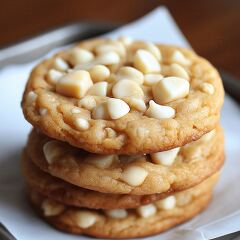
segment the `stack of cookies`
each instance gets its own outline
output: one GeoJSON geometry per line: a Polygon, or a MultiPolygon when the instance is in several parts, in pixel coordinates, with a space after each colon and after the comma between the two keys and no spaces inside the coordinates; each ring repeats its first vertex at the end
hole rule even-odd
{"type": "Polygon", "coordinates": [[[23,154],[22,163],[23,174],[26,181],[28,195],[32,205],[42,218],[58,229],[68,232],[106,238],[126,238],[141,237],[159,233],[187,220],[201,212],[209,203],[224,160],[223,135],[219,122],[220,112],[223,101],[224,93],[221,80],[217,71],[209,62],[197,55],[193,51],[177,47],[133,40],[127,37],[121,37],[117,40],[105,39],[96,39],[84,41],[72,48],[59,53],[36,66],[31,74],[23,97],[22,106],[25,118],[34,126],[23,154]]]}

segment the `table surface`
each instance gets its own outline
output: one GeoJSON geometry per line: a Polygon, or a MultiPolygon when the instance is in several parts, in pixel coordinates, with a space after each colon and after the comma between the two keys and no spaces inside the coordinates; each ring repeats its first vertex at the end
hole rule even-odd
{"type": "Polygon", "coordinates": [[[90,0],[86,1],[80,0],[70,0],[66,1],[62,0],[23,0],[19,1],[9,0],[1,2],[0,15],[0,27],[1,31],[0,44],[0,48],[6,45],[54,27],[80,20],[100,20],[119,23],[126,23],[135,19],[143,15],[159,5],[163,4],[168,7],[175,20],[195,50],[202,56],[211,61],[214,65],[227,71],[240,78],[240,29],[239,25],[240,21],[240,0],[203,0],[199,1],[183,0],[169,0],[165,1],[157,0],[123,0],[119,1],[103,0],[90,0]]]}

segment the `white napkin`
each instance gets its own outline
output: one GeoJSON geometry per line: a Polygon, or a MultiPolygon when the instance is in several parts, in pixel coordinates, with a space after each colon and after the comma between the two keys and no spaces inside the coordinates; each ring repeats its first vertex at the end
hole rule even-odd
{"type": "MultiPolygon", "coordinates": [[[[24,65],[10,66],[4,69],[0,73],[0,80],[1,84],[0,95],[0,220],[13,234],[19,240],[49,240],[56,239],[61,240],[66,239],[70,240],[75,239],[88,239],[84,236],[80,236],[67,235],[55,230],[38,218],[29,206],[24,195],[24,187],[22,178],[20,172],[20,166],[19,161],[22,149],[26,142],[27,135],[31,127],[24,119],[20,107],[21,96],[30,70],[35,63],[24,65]]],[[[236,103],[228,96],[226,96],[222,114],[222,124],[225,130],[226,144],[226,161],[220,183],[218,184],[213,201],[207,209],[197,217],[185,224],[179,226],[161,235],[161,240],[180,239],[202,240],[216,237],[239,230],[240,230],[240,214],[238,210],[240,209],[240,193],[238,185],[240,181],[239,167],[240,159],[240,129],[239,125],[240,119],[240,110],[236,103]]],[[[171,17],[166,8],[158,8],[146,16],[135,22],[127,25],[113,32],[110,36],[115,37],[121,35],[128,35],[134,38],[157,42],[176,44],[182,46],[188,46],[187,42],[171,17]]],[[[159,239],[158,235],[147,239],[159,239]]]]}

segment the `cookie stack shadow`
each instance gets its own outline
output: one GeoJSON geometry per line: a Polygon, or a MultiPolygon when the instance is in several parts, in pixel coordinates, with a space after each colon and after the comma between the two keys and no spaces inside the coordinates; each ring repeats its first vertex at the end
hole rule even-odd
{"type": "MultiPolygon", "coordinates": [[[[40,65],[32,74],[24,95],[23,106],[25,117],[34,127],[30,134],[22,156],[22,170],[26,183],[26,187],[30,202],[37,213],[45,220],[56,228],[69,233],[82,234],[104,238],[131,238],[148,236],[162,232],[188,220],[195,216],[205,209],[211,199],[214,187],[218,180],[224,160],[224,141],[223,132],[218,122],[220,107],[221,103],[204,102],[199,110],[199,122],[194,122],[198,116],[195,108],[193,118],[181,119],[180,112],[175,123],[158,122],[145,118],[135,129],[139,138],[132,138],[132,130],[128,128],[124,121],[133,121],[137,124],[139,114],[129,113],[120,120],[107,120],[110,122],[119,121],[119,126],[112,131],[111,123],[105,126],[104,134],[108,134],[110,140],[115,139],[102,146],[93,138],[98,138],[98,131],[102,130],[103,120],[99,120],[99,125],[92,125],[92,132],[86,130],[86,135],[77,135],[73,138],[74,132],[69,128],[73,128],[75,132],[84,132],[83,125],[81,130],[67,126],[73,114],[80,114],[81,109],[77,112],[74,99],[61,96],[45,84],[34,85],[35,89],[33,95],[32,82],[46,73],[40,65]],[[47,105],[47,101],[55,103],[59,96],[58,115],[47,105]],[[208,104],[213,104],[216,108],[211,115],[204,107],[208,104]],[[153,139],[143,136],[143,132],[148,127],[153,139]],[[200,112],[205,116],[206,122],[201,127],[201,117],[200,112]],[[187,124],[196,126],[192,132],[186,128],[187,124]],[[66,113],[73,104],[74,108],[69,117],[66,113]],[[165,132],[166,136],[157,136],[160,131],[165,132]],[[182,124],[182,129],[173,127],[177,124],[182,124]],[[151,128],[156,128],[156,136],[151,128]],[[118,142],[126,142],[119,147],[118,142]],[[158,128],[156,124],[161,125],[162,130],[158,128]],[[51,101],[50,96],[56,99],[51,101]],[[64,121],[58,119],[65,117],[64,121]],[[107,153],[106,146],[110,149],[107,153]],[[46,90],[48,95],[44,95],[46,90]],[[161,139],[162,143],[158,143],[161,139]]],[[[187,112],[191,111],[190,102],[202,101],[204,95],[197,90],[195,95],[191,95],[187,112]]],[[[168,48],[173,52],[174,47],[165,47],[160,47],[164,57],[168,48]]],[[[215,79],[217,83],[212,83],[215,87],[222,88],[220,81],[215,79]]],[[[215,70],[204,62],[205,71],[209,67],[215,74],[215,70]]],[[[45,62],[43,67],[51,68],[51,62],[45,62]]],[[[181,108],[173,104],[173,108],[181,112],[181,108]]],[[[224,97],[215,89],[218,98],[224,97]]],[[[188,50],[182,50],[188,57],[188,50]]],[[[193,62],[195,58],[189,53],[193,62]]],[[[83,43],[83,47],[88,43],[83,43]]]]}

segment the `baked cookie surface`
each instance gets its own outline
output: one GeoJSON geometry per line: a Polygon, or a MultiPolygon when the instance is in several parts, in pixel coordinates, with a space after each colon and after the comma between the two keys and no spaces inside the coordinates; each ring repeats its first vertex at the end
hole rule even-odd
{"type": "Polygon", "coordinates": [[[23,174],[28,185],[33,189],[50,198],[68,205],[72,205],[73,206],[100,209],[130,208],[135,208],[142,205],[148,204],[150,203],[166,197],[170,194],[170,192],[165,194],[140,195],[118,194],[107,194],[89,190],[75,186],[55,177],[52,176],[42,171],[35,166],[27,156],[26,154],[23,154],[22,161],[22,168],[23,174]]]}
{"type": "MultiPolygon", "coordinates": [[[[50,175],[45,173],[36,167],[27,156],[26,154],[23,154],[22,161],[22,169],[25,180],[30,188],[35,190],[43,195],[61,203],[73,206],[80,207],[95,209],[116,209],[122,208],[126,209],[131,208],[136,208],[142,205],[145,205],[167,197],[172,193],[170,192],[161,194],[143,195],[116,194],[107,194],[89,190],[78,187],[61,180],[50,175]]],[[[214,181],[209,179],[204,181],[211,181],[214,185],[214,181]]],[[[216,178],[212,176],[211,179],[216,178]]]]}
{"type": "Polygon", "coordinates": [[[37,65],[31,73],[22,101],[22,106],[25,117],[33,126],[39,129],[47,135],[88,151],[103,154],[136,154],[163,151],[183,145],[199,138],[204,134],[215,128],[218,121],[224,93],[221,80],[217,71],[211,64],[190,50],[172,46],[158,45],[136,41],[128,42],[121,40],[95,39],[82,42],[72,49],[61,52],[37,65]]]}
{"type": "Polygon", "coordinates": [[[222,165],[224,160],[223,139],[223,134],[221,128],[217,127],[216,129],[207,134],[197,141],[186,145],[181,148],[155,154],[130,156],[120,155],[102,155],[92,154],[76,148],[70,145],[59,141],[53,140],[46,136],[33,130],[30,136],[26,147],[26,151],[31,160],[42,170],[47,172],[52,175],[77,186],[104,193],[141,195],[179,191],[189,188],[199,183],[219,170],[222,165]]]}
{"type": "Polygon", "coordinates": [[[134,209],[124,210],[126,209],[104,210],[93,210],[85,208],[80,208],[68,206],[48,198],[33,190],[30,190],[30,200],[36,210],[45,220],[58,229],[75,234],[83,234],[103,238],[130,238],[147,236],[159,233],[164,231],[193,217],[204,209],[210,201],[213,186],[216,182],[216,175],[208,179],[199,185],[193,188],[162,200],[134,209]]]}

